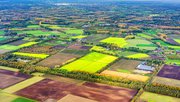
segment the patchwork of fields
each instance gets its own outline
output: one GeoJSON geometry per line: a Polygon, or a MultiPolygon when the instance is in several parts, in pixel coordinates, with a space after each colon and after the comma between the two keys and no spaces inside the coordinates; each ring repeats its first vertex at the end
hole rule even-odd
{"type": "Polygon", "coordinates": [[[0,0],[0,102],[180,102],[180,14],[180,7],[175,3],[161,3],[155,0],[152,2],[144,2],[141,0],[117,0],[113,2],[114,0],[0,0]],[[68,1],[63,4],[62,1],[68,1]],[[67,3],[70,1],[73,3],[67,3]]]}
{"type": "MultiPolygon", "coordinates": [[[[11,85],[3,88],[1,87],[2,90],[0,92],[0,97],[1,101],[6,102],[30,102],[45,101],[52,100],[60,102],[65,102],[68,100],[73,99],[81,101],[94,102],[120,102],[118,101],[124,102],[128,102],[136,95],[137,91],[137,90],[130,89],[126,88],[111,86],[108,85],[95,83],[80,81],[73,79],[65,78],[57,76],[53,76],[45,75],[41,77],[33,76],[32,77],[28,75],[20,73],[16,74],[12,74],[17,72],[18,71],[12,72],[14,71],[2,70],[1,68],[0,73],[1,75],[5,75],[6,76],[1,76],[1,79],[3,79],[7,77],[10,78],[10,75],[14,80],[5,80],[11,85]],[[14,83],[16,84],[10,84],[15,81],[15,77],[22,78],[26,78],[21,81],[14,83]]],[[[2,67],[3,69],[7,69],[6,68],[11,70],[13,68],[2,67]]],[[[2,81],[1,80],[0,84],[1,85],[2,85],[2,81]]]]}

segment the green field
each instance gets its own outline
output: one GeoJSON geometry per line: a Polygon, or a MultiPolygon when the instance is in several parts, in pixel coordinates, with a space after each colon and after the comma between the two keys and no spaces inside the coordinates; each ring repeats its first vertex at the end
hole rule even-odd
{"type": "Polygon", "coordinates": [[[101,69],[105,67],[112,62],[118,58],[113,56],[112,56],[99,53],[95,52],[93,52],[73,62],[62,67],[61,69],[65,69],[69,71],[82,71],[86,72],[95,73],[101,70],[101,69]]]}
{"type": "Polygon", "coordinates": [[[152,35],[157,35],[158,32],[159,34],[160,30],[150,29],[152,30],[146,30],[145,33],[152,35]]]}
{"type": "Polygon", "coordinates": [[[78,36],[74,36],[71,38],[76,39],[81,39],[86,37],[88,36],[80,35],[78,36]]]}
{"type": "Polygon", "coordinates": [[[147,34],[142,33],[138,33],[137,35],[144,38],[150,39],[154,38],[153,37],[147,34]]]}
{"type": "Polygon", "coordinates": [[[168,46],[169,48],[173,48],[175,50],[180,50],[180,46],[168,46]]]}
{"type": "Polygon", "coordinates": [[[0,35],[2,35],[6,32],[0,30],[0,35]]]}
{"type": "Polygon", "coordinates": [[[149,50],[154,50],[158,47],[156,45],[149,41],[138,37],[139,38],[131,39],[126,40],[128,44],[124,47],[128,48],[130,47],[134,47],[144,50],[142,49],[149,50]]]}
{"type": "Polygon", "coordinates": [[[20,34],[24,33],[25,34],[31,34],[35,36],[39,36],[43,35],[44,36],[53,35],[57,35],[58,33],[50,31],[46,31],[45,33],[45,31],[37,30],[30,30],[28,31],[23,31],[19,32],[20,34]]]}
{"type": "Polygon", "coordinates": [[[65,33],[68,34],[74,34],[81,35],[85,32],[81,29],[68,29],[70,30],[66,30],[65,33]]]}
{"type": "Polygon", "coordinates": [[[2,36],[0,36],[0,41],[1,41],[8,39],[2,36]]]}
{"type": "Polygon", "coordinates": [[[161,44],[161,46],[172,48],[176,50],[180,50],[180,46],[174,46],[165,42],[161,40],[152,40],[152,41],[157,43],[157,42],[161,44]]]}
{"type": "Polygon", "coordinates": [[[40,26],[38,25],[30,25],[26,27],[29,28],[34,28],[32,29],[40,28],[40,26]]]}
{"type": "Polygon", "coordinates": [[[10,94],[3,92],[0,91],[0,101],[3,102],[35,102],[37,101],[33,100],[22,97],[11,94],[10,94]]]}
{"type": "Polygon", "coordinates": [[[157,94],[148,92],[144,92],[140,97],[140,99],[146,102],[180,102],[180,99],[178,98],[176,98],[168,96],[157,94]]]}
{"type": "Polygon", "coordinates": [[[100,41],[100,42],[114,45],[119,47],[122,48],[127,45],[127,43],[125,39],[124,38],[110,37],[105,39],[100,41]]]}
{"type": "Polygon", "coordinates": [[[167,64],[171,64],[174,65],[172,64],[180,65],[180,60],[173,60],[169,59],[164,62],[167,64]]]}
{"type": "Polygon", "coordinates": [[[174,40],[180,44],[180,39],[174,39],[174,40]]]}
{"type": "Polygon", "coordinates": [[[2,45],[1,44],[0,49],[9,50],[16,50],[20,48],[20,47],[12,45],[4,44],[6,45],[2,45]]]}
{"type": "Polygon", "coordinates": [[[152,41],[157,43],[157,42],[161,44],[163,46],[171,46],[171,45],[161,40],[152,40],[152,41]]]}
{"type": "Polygon", "coordinates": [[[89,50],[91,51],[95,51],[107,54],[116,55],[116,53],[114,51],[108,50],[106,48],[99,46],[94,46],[89,50]]]}
{"type": "Polygon", "coordinates": [[[12,54],[22,56],[24,56],[38,58],[42,58],[43,59],[49,56],[50,55],[44,54],[38,54],[26,53],[20,52],[16,52],[12,54]]]}
{"type": "Polygon", "coordinates": [[[138,59],[151,57],[149,55],[142,53],[138,53],[136,54],[125,56],[128,58],[133,58],[138,59]]]}

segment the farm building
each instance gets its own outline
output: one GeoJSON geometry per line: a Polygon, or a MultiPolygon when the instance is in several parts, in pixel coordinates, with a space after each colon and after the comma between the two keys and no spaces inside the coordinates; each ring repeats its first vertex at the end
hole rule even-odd
{"type": "Polygon", "coordinates": [[[137,69],[141,70],[150,71],[154,71],[155,68],[151,66],[145,65],[143,62],[137,66],[137,69]]]}

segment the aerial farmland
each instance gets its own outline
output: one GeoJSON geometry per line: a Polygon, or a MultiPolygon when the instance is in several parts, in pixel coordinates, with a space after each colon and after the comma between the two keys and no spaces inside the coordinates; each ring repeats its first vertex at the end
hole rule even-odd
{"type": "Polygon", "coordinates": [[[150,2],[148,1],[123,1],[105,0],[101,1],[95,0],[37,0],[2,0],[0,3],[0,102],[180,102],[180,21],[180,8],[177,3],[164,3],[157,1],[150,2]]]}

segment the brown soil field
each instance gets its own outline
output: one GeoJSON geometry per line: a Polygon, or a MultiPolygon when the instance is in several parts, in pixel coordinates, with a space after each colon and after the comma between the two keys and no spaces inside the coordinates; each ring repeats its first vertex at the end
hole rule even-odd
{"type": "Polygon", "coordinates": [[[3,89],[10,86],[20,82],[26,80],[26,79],[31,77],[32,76],[28,75],[22,73],[5,70],[1,70],[0,68],[0,89],[3,89]]]}
{"type": "Polygon", "coordinates": [[[52,75],[48,74],[50,75],[46,74],[42,77],[46,77],[45,78],[57,81],[62,82],[73,84],[77,84],[75,85],[79,84],[79,85],[83,83],[85,81],[79,80],[68,78],[62,77],[54,75],[52,75]]]}
{"type": "Polygon", "coordinates": [[[3,89],[10,86],[22,81],[26,79],[26,78],[17,77],[13,76],[0,73],[0,89],[3,89]]]}
{"type": "Polygon", "coordinates": [[[29,41],[21,40],[17,40],[19,41],[15,41],[8,44],[13,45],[17,46],[28,42],[29,41]]]}
{"type": "Polygon", "coordinates": [[[61,65],[67,62],[68,61],[79,57],[79,56],[72,54],[61,53],[57,53],[57,54],[51,56],[46,59],[43,60],[36,65],[38,65],[48,67],[53,68],[57,65],[61,65]]]}
{"type": "Polygon", "coordinates": [[[8,50],[0,49],[0,54],[3,54],[10,51],[11,50],[8,50]]]}
{"type": "Polygon", "coordinates": [[[81,56],[85,55],[89,53],[89,50],[79,50],[67,48],[68,49],[66,49],[61,52],[69,54],[74,54],[80,56],[81,56]]]}
{"type": "Polygon", "coordinates": [[[118,71],[118,69],[124,69],[132,71],[131,70],[133,71],[141,62],[142,61],[131,60],[121,59],[109,67],[109,70],[118,71]]]}
{"type": "Polygon", "coordinates": [[[3,74],[9,75],[22,78],[30,78],[32,76],[29,75],[17,72],[16,72],[5,70],[0,69],[0,73],[3,74]]]}
{"type": "Polygon", "coordinates": [[[84,46],[77,44],[73,44],[75,45],[71,45],[67,48],[78,50],[88,50],[92,47],[88,46],[84,46]]]}
{"type": "Polygon", "coordinates": [[[73,95],[69,94],[67,95],[60,100],[56,102],[73,102],[71,101],[76,102],[98,102],[96,101],[85,98],[73,95]]]}
{"type": "Polygon", "coordinates": [[[81,97],[101,102],[130,102],[130,101],[132,98],[137,92],[136,90],[128,89],[127,88],[115,87],[106,85],[89,83],[85,83],[84,85],[80,85],[70,84],[62,82],[54,81],[49,79],[45,79],[41,81],[32,85],[17,92],[15,93],[18,95],[33,99],[40,101],[45,101],[49,99],[59,100],[63,98],[65,96],[69,94],[75,95],[81,97]]]}

